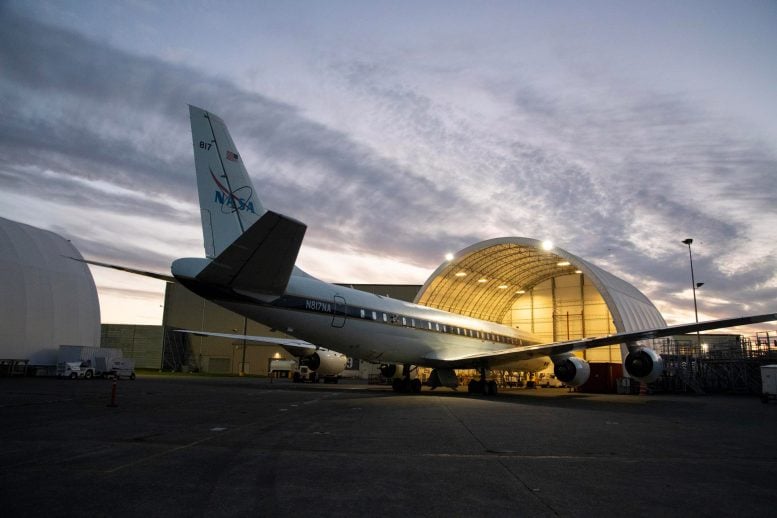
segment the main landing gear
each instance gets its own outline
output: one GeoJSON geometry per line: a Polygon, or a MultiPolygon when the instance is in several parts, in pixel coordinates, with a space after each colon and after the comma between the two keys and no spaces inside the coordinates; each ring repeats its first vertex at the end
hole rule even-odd
{"type": "Polygon", "coordinates": [[[478,394],[488,396],[492,396],[497,394],[497,385],[495,381],[486,379],[486,372],[485,368],[480,368],[480,379],[476,380],[476,379],[471,380],[468,385],[468,394],[478,394]]]}
{"type": "Polygon", "coordinates": [[[405,365],[403,369],[404,374],[402,378],[394,378],[392,382],[392,388],[394,392],[405,393],[420,393],[422,385],[421,380],[416,377],[411,379],[411,373],[416,370],[416,366],[405,365]]]}

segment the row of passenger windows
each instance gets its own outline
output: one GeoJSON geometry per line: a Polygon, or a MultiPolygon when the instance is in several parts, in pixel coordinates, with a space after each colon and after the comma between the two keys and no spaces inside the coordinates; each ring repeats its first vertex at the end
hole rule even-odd
{"type": "Polygon", "coordinates": [[[488,333],[461,327],[447,325],[408,317],[361,309],[360,314],[361,318],[415,328],[470,337],[485,340],[514,345],[520,345],[519,339],[492,333],[488,333]]]}

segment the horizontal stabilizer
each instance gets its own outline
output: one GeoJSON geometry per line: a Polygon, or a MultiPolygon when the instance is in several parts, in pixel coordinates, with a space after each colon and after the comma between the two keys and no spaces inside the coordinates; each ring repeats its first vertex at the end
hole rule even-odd
{"type": "Polygon", "coordinates": [[[136,269],[128,267],[90,260],[81,259],[68,256],[64,256],[74,260],[80,262],[126,272],[156,279],[168,282],[175,282],[175,278],[171,275],[163,274],[136,269]]]}
{"type": "Polygon", "coordinates": [[[300,339],[247,335],[188,330],[176,329],[176,332],[189,334],[196,336],[213,337],[231,339],[238,343],[241,341],[252,342],[252,345],[258,344],[270,346],[275,345],[283,347],[287,352],[296,357],[303,357],[311,355],[316,351],[322,349],[311,343],[300,339]]]}
{"type": "Polygon", "coordinates": [[[197,275],[197,280],[209,284],[219,285],[269,295],[281,295],[285,290],[293,269],[307,226],[293,219],[268,210],[262,217],[242,234],[197,275]]]}

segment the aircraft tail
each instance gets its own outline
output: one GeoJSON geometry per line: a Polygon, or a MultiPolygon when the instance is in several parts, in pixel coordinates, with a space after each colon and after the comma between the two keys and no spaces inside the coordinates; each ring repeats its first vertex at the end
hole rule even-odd
{"type": "Polygon", "coordinates": [[[242,160],[224,122],[216,115],[190,105],[191,126],[205,249],[207,259],[181,259],[173,263],[173,275],[179,279],[195,279],[201,283],[260,294],[278,296],[285,291],[290,277],[295,271],[295,262],[306,228],[304,224],[286,216],[264,209],[253,187],[242,160]]]}
{"type": "Polygon", "coordinates": [[[196,275],[197,280],[212,285],[223,286],[254,293],[278,296],[285,292],[307,227],[303,223],[268,210],[259,220],[215,258],[196,275]]]}
{"type": "Polygon", "coordinates": [[[205,250],[207,258],[213,259],[221,253],[259,219],[266,212],[255,191],[235,145],[224,122],[217,116],[200,108],[190,105],[190,117],[205,250]]]}

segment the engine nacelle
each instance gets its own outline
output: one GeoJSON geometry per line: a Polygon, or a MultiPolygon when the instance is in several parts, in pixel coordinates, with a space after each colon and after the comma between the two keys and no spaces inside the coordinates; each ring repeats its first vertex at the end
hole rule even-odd
{"type": "Polygon", "coordinates": [[[648,348],[639,348],[630,352],[627,356],[624,362],[624,367],[628,374],[634,378],[642,382],[649,383],[654,381],[660,377],[664,370],[663,361],[660,355],[653,350],[648,348]]]}
{"type": "Polygon", "coordinates": [[[301,364],[306,366],[310,369],[316,371],[320,377],[333,376],[339,375],[346,368],[347,358],[343,355],[333,351],[320,349],[311,355],[305,357],[301,360],[301,364]]]}
{"type": "Polygon", "coordinates": [[[403,365],[391,364],[381,364],[380,369],[381,375],[387,378],[402,378],[404,374],[404,370],[403,365]]]}
{"type": "Polygon", "coordinates": [[[570,356],[560,359],[554,361],[554,373],[557,379],[570,386],[575,387],[583,385],[588,379],[590,375],[590,365],[586,361],[574,356],[570,356]]]}

